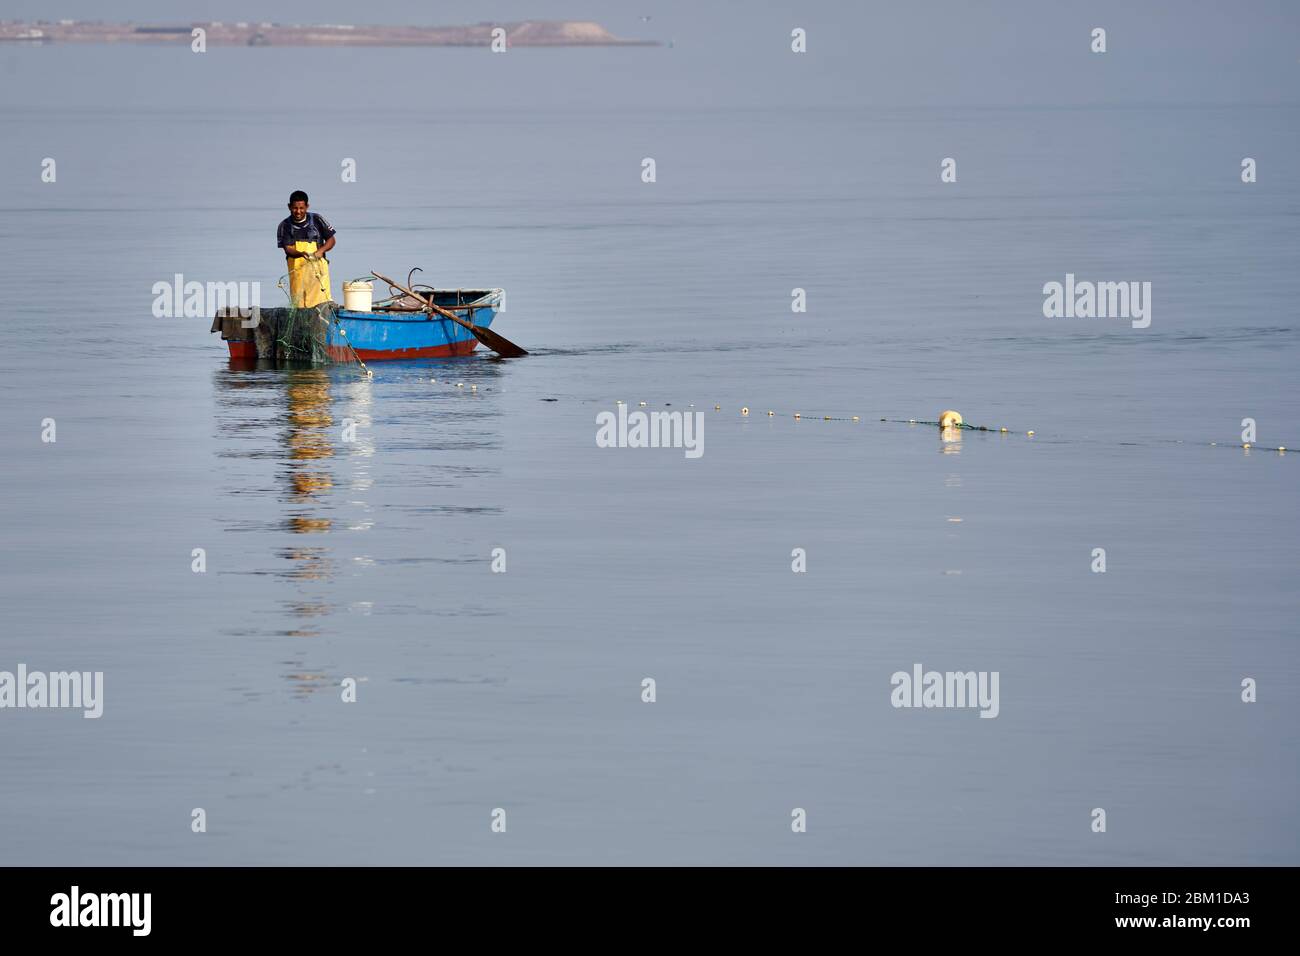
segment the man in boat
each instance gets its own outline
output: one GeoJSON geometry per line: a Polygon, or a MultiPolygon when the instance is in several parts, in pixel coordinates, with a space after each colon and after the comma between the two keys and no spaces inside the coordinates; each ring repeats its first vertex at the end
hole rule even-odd
{"type": "Polygon", "coordinates": [[[331,300],[328,260],[324,257],[335,245],[335,231],[323,216],[309,211],[308,193],[296,189],[290,196],[288,206],[291,215],[279,224],[277,232],[277,244],[286,254],[291,296],[294,307],[309,308],[331,300]]]}

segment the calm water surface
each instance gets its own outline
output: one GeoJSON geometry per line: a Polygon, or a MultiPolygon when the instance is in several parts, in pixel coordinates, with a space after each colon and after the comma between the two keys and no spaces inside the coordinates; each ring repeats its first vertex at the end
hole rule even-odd
{"type": "MultiPolygon", "coordinates": [[[[1298,154],[1294,108],[885,110],[623,109],[614,84],[602,109],[464,110],[448,126],[480,147],[444,148],[442,126],[395,136],[404,108],[360,110],[326,136],[306,117],[253,102],[265,66],[250,59],[247,75],[198,84],[211,108],[197,112],[157,99],[100,109],[4,104],[0,160],[11,173],[0,196],[4,461],[0,668],[104,670],[105,715],[11,710],[0,715],[0,860],[18,864],[462,863],[1297,864],[1297,455],[1235,448],[1245,416],[1257,419],[1260,445],[1300,445],[1297,188],[1292,176],[1238,182],[1240,156],[1298,154]],[[300,185],[340,230],[333,279],[419,267],[436,285],[508,289],[500,330],[535,353],[524,361],[446,360],[313,369],[233,368],[205,319],[153,319],[151,284],[172,278],[274,282],[283,268],[270,239],[288,190],[300,185]],[[705,412],[704,455],[596,448],[594,416],[621,401],[705,412]],[[891,709],[889,676],[912,667],[1001,672],[1001,715],[891,709]],[[1153,323],[1043,319],[1041,286],[1065,276],[1153,283],[1153,323]],[[878,420],[934,417],[945,407],[1019,435],[972,433],[945,445],[933,429],[878,420]],[[938,159],[958,156],[958,183],[938,184],[938,159]],[[809,833],[791,836],[790,808],[808,809],[809,833]],[[57,185],[36,178],[45,155],[59,158],[57,185]],[[508,836],[489,833],[491,808],[508,810],[508,836]],[[1259,680],[1259,703],[1239,702],[1242,677],[1259,680]],[[1110,814],[1104,839],[1087,829],[1095,806],[1110,814]],[[342,158],[358,159],[358,183],[337,182],[342,158]],[[1089,573],[1093,547],[1107,549],[1107,574],[1089,573]],[[189,832],[193,807],[207,810],[208,834],[189,832]],[[658,182],[640,182],[642,157],[657,158],[658,182]],[[808,573],[790,573],[792,548],[807,549],[808,573]],[[358,703],[339,701],[344,677],[358,680],[358,703]],[[657,703],[640,702],[642,678],[657,680],[657,703]],[[808,313],[790,312],[794,287],[807,290],[808,313]],[[39,441],[45,417],[57,419],[57,444],[39,441]],[[191,573],[192,549],[206,549],[207,574],[191,573]],[[508,573],[490,573],[496,547],[508,553],[508,573]]],[[[8,75],[37,76],[38,56],[97,56],[112,75],[120,52],[25,50],[8,75]]]]}

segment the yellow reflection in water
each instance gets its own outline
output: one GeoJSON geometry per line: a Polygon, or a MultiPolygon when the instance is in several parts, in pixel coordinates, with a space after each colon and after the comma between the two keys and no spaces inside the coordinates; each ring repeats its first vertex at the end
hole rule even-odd
{"type": "MultiPolygon", "coordinates": [[[[291,370],[286,389],[288,408],[288,427],[285,438],[290,466],[287,475],[291,500],[300,503],[311,502],[333,488],[334,480],[331,472],[324,468],[302,466],[304,462],[316,463],[334,457],[334,448],[331,430],[334,420],[330,410],[330,381],[325,369],[291,370]]],[[[323,533],[331,530],[332,522],[330,518],[296,514],[290,516],[287,523],[290,530],[296,533],[323,533]]]]}
{"type": "Polygon", "coordinates": [[[286,523],[288,530],[297,533],[322,533],[329,532],[332,528],[332,519],[324,517],[313,517],[299,514],[289,516],[286,523]]]}
{"type": "MultiPolygon", "coordinates": [[[[275,527],[293,534],[327,534],[335,528],[330,514],[335,502],[335,419],[330,376],[325,369],[285,369],[270,377],[265,369],[233,370],[219,377],[220,399],[225,411],[239,417],[238,428],[256,424],[242,413],[242,405],[274,406],[276,413],[270,432],[279,452],[277,470],[273,478],[280,513],[275,527]],[[260,392],[251,400],[241,398],[241,393],[260,392]]],[[[277,548],[277,557],[289,566],[277,576],[297,592],[281,603],[281,612],[287,619],[287,626],[276,633],[289,638],[313,638],[321,635],[323,619],[336,612],[329,586],[336,574],[333,549],[301,539],[297,546],[277,548]]],[[[291,684],[295,695],[307,696],[318,690],[332,688],[338,683],[317,664],[299,659],[281,662],[280,676],[291,684]]]]}
{"type": "Polygon", "coordinates": [[[333,486],[333,477],[327,472],[319,471],[295,470],[290,475],[290,479],[295,498],[300,499],[310,498],[321,492],[330,490],[333,486]]]}
{"type": "MultiPolygon", "coordinates": [[[[284,475],[287,485],[285,500],[299,506],[324,503],[334,486],[334,476],[326,463],[334,454],[329,375],[322,369],[289,371],[286,388],[288,425],[284,438],[289,466],[284,475]]],[[[297,580],[330,580],[333,575],[333,562],[328,548],[302,546],[283,550],[282,556],[296,565],[290,576],[297,580]]],[[[288,609],[301,623],[288,632],[290,636],[315,637],[321,632],[308,622],[333,612],[330,602],[315,598],[302,598],[289,604],[288,609]]],[[[328,516],[299,511],[287,516],[285,527],[295,534],[322,534],[332,531],[333,521],[328,516]]],[[[309,671],[297,670],[284,676],[293,686],[296,695],[305,696],[332,683],[326,675],[309,671]]]]}

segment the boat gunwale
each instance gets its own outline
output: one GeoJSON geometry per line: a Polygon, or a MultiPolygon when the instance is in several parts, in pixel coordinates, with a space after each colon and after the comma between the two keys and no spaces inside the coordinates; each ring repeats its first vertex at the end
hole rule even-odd
{"type": "MultiPolygon", "coordinates": [[[[354,321],[405,322],[438,320],[443,322],[450,321],[445,317],[431,314],[424,310],[357,311],[344,309],[340,307],[334,311],[337,319],[354,321]]],[[[466,303],[451,305],[438,305],[443,309],[454,312],[481,309],[496,309],[506,292],[501,287],[487,290],[473,289],[466,290],[452,289],[435,290],[439,292],[482,292],[479,298],[466,303]]]]}

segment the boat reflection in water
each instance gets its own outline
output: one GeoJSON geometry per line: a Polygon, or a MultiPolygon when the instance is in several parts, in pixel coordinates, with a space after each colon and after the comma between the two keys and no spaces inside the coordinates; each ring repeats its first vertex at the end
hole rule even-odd
{"type": "Polygon", "coordinates": [[[460,623],[511,613],[477,589],[464,586],[487,566],[488,540],[504,510],[499,500],[504,440],[499,398],[507,363],[454,358],[385,363],[381,377],[370,379],[354,365],[292,366],[232,361],[214,374],[217,485],[222,489],[219,520],[224,531],[222,568],[240,587],[223,610],[227,635],[256,642],[246,650],[263,662],[243,690],[249,697],[268,693],[265,670],[289,681],[295,694],[317,698],[337,694],[343,677],[367,678],[342,668],[377,659],[374,647],[361,656],[358,642],[368,640],[381,618],[385,654],[401,653],[400,664],[386,662],[404,684],[458,681],[474,685],[500,679],[500,665],[474,642],[458,643],[473,628],[449,627],[452,650],[427,644],[439,620],[460,623]],[[383,384],[383,428],[374,427],[375,391],[383,384]]]}
{"type": "MultiPolygon", "coordinates": [[[[220,457],[256,464],[270,458],[278,462],[275,480],[266,492],[260,475],[239,479],[226,530],[285,532],[306,538],[274,551],[289,566],[247,572],[292,580],[300,593],[280,603],[292,622],[290,627],[272,632],[278,636],[309,638],[320,635],[322,621],[337,610],[324,587],[336,577],[337,557],[326,536],[339,529],[336,471],[340,444],[347,444],[349,461],[355,463],[353,479],[347,483],[351,506],[367,507],[355,498],[371,485],[366,466],[373,452],[367,436],[371,396],[369,380],[319,367],[287,368],[257,367],[257,363],[234,360],[215,374],[221,439],[238,438],[239,442],[224,441],[220,457]],[[256,498],[274,494],[275,504],[257,506],[256,498]]],[[[339,681],[307,663],[306,654],[295,653],[281,663],[290,669],[284,676],[301,696],[339,681]]],[[[347,530],[367,530],[369,521],[348,523],[347,530]]]]}

